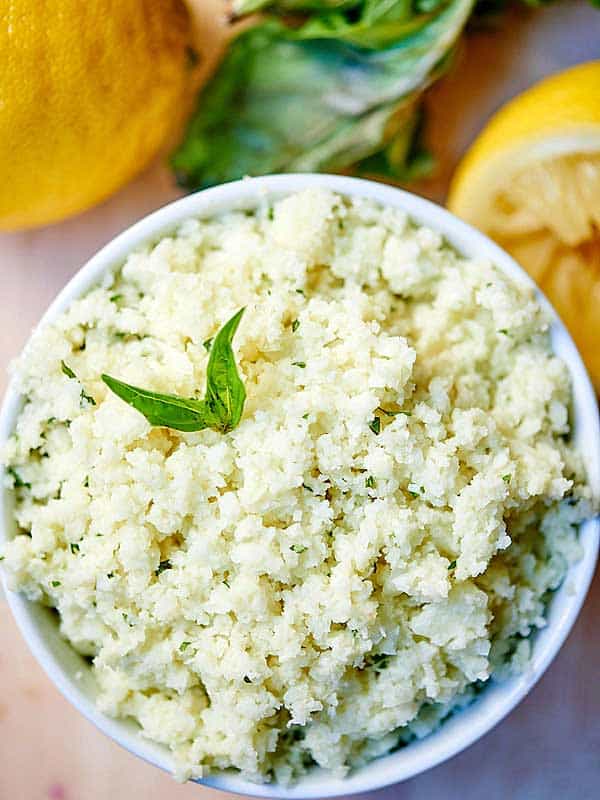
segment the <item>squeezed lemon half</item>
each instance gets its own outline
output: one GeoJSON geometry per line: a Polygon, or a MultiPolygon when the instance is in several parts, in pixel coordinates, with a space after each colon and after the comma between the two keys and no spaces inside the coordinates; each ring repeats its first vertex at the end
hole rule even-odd
{"type": "Polygon", "coordinates": [[[524,266],[548,296],[572,334],[586,362],[596,388],[600,393],[600,61],[592,61],[575,67],[545,79],[504,106],[491,120],[472,146],[457,169],[450,188],[448,206],[450,210],[492,236],[524,266]]]}

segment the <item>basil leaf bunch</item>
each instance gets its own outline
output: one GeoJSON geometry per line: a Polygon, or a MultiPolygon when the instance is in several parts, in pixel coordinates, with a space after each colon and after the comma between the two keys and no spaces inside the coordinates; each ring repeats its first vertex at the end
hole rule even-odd
{"type": "Polygon", "coordinates": [[[198,431],[209,427],[224,434],[238,425],[242,415],[246,396],[245,387],[239,375],[231,344],[245,309],[241,308],[219,331],[212,342],[207,369],[206,397],[202,400],[154,392],[128,384],[106,374],[101,378],[111,391],[145,416],[150,424],[187,432],[198,431]]]}
{"type": "Polygon", "coordinates": [[[399,180],[412,179],[432,165],[422,146],[419,103],[422,92],[448,68],[457,42],[476,0],[236,0],[233,10],[245,20],[248,13],[259,9],[262,13],[239,26],[226,54],[211,80],[203,89],[183,140],[171,159],[178,183],[191,190],[251,175],[285,172],[331,172],[351,170],[364,174],[383,175],[399,180]]]}
{"type": "Polygon", "coordinates": [[[297,39],[324,39],[344,41],[363,48],[380,50],[388,46],[393,45],[422,30],[440,10],[451,4],[452,0],[234,0],[233,7],[236,14],[241,15],[266,8],[274,15],[286,18],[290,12],[303,12],[307,15],[300,26],[296,28],[297,39]]]}

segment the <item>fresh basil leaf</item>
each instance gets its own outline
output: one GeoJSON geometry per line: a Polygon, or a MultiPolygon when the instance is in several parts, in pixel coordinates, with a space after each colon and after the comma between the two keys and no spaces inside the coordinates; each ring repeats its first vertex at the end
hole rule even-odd
{"type": "Polygon", "coordinates": [[[236,15],[248,14],[268,7],[277,12],[286,12],[298,10],[313,10],[339,8],[349,8],[360,4],[363,0],[233,0],[232,6],[236,15]]]}
{"type": "Polygon", "coordinates": [[[433,12],[439,12],[453,0],[437,0],[431,10],[425,11],[401,0],[361,0],[349,15],[343,10],[335,9],[315,14],[299,29],[298,36],[303,39],[316,38],[335,39],[345,41],[360,47],[372,49],[380,49],[417,34],[430,22],[433,12]]]}
{"type": "Polygon", "coordinates": [[[393,130],[393,134],[384,148],[373,155],[357,163],[355,167],[357,174],[390,179],[397,182],[408,183],[429,176],[436,164],[435,159],[425,144],[425,117],[423,108],[415,107],[403,120],[397,119],[393,130]]]}
{"type": "Polygon", "coordinates": [[[207,385],[205,402],[210,412],[218,422],[217,426],[224,432],[236,428],[241,418],[246,396],[244,385],[240,378],[231,345],[233,337],[238,327],[245,309],[242,308],[221,328],[215,337],[211,347],[207,371],[207,385]]]}
{"type": "Polygon", "coordinates": [[[128,384],[103,373],[102,379],[111,391],[138,411],[143,414],[151,425],[166,427],[186,432],[197,431],[211,426],[216,421],[211,416],[205,402],[191,398],[185,398],[175,395],[158,393],[128,384]]]}
{"type": "Polygon", "coordinates": [[[207,386],[205,399],[186,398],[171,394],[158,393],[126,383],[106,374],[101,378],[111,391],[145,416],[150,424],[186,432],[191,432],[209,428],[224,432],[234,429],[241,419],[246,395],[244,386],[239,376],[231,343],[244,311],[240,309],[221,329],[214,338],[207,367],[207,386]]]}

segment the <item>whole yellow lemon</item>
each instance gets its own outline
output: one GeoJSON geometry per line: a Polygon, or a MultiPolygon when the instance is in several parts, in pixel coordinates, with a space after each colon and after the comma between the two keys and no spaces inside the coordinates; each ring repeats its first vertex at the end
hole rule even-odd
{"type": "Polygon", "coordinates": [[[90,207],[105,198],[143,168],[160,149],[180,122],[190,78],[190,19],[183,0],[4,0],[0,5],[0,229],[16,229],[54,222],[90,207]]]}

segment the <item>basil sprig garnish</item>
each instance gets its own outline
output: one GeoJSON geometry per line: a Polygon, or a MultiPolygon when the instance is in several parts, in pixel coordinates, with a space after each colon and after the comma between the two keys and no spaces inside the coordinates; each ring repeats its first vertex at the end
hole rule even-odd
{"type": "Polygon", "coordinates": [[[246,396],[245,388],[238,372],[231,344],[245,309],[241,308],[219,331],[212,342],[207,369],[206,397],[202,400],[154,392],[122,382],[106,374],[102,374],[102,380],[116,395],[143,414],[150,424],[186,432],[191,432],[209,428],[225,433],[235,428],[241,419],[246,396]]]}

